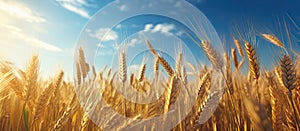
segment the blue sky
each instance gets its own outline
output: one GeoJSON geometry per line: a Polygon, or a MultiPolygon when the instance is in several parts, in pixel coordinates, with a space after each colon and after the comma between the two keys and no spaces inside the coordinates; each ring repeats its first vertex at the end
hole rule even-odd
{"type": "MultiPolygon", "coordinates": [[[[161,17],[149,16],[142,16],[139,18],[134,18],[124,21],[120,24],[115,26],[113,31],[108,34],[108,37],[103,37],[103,33],[108,30],[104,28],[84,29],[88,23],[98,11],[112,1],[112,0],[38,0],[26,1],[18,0],[12,1],[0,1],[0,14],[1,18],[0,27],[0,42],[1,46],[0,53],[1,58],[14,62],[18,67],[23,68],[32,54],[39,54],[41,59],[41,73],[45,76],[53,76],[53,72],[57,72],[60,67],[71,77],[73,70],[73,52],[79,39],[79,35],[84,32],[91,37],[91,41],[96,41],[100,38],[105,38],[110,45],[114,45],[116,39],[120,39],[124,40],[126,35],[131,37],[127,42],[132,44],[142,42],[146,39],[152,39],[148,37],[142,39],[136,31],[140,30],[144,31],[149,29],[153,32],[167,35],[171,33],[180,35],[182,33],[178,28],[179,24],[174,23],[161,17]]],[[[223,42],[227,43],[228,47],[233,47],[232,41],[232,37],[237,37],[236,29],[233,27],[238,27],[242,30],[247,29],[246,22],[251,22],[256,30],[255,34],[264,33],[269,33],[277,35],[285,41],[287,40],[285,33],[281,34],[283,27],[283,19],[291,26],[291,32],[295,35],[295,39],[293,48],[299,52],[299,31],[293,22],[300,23],[300,2],[296,0],[283,1],[279,0],[254,0],[250,1],[242,0],[188,0],[204,14],[212,24],[221,38],[223,42]]],[[[269,63],[273,61],[274,56],[270,55],[263,55],[269,53],[269,51],[276,51],[281,49],[268,43],[264,40],[257,36],[258,45],[260,49],[258,51],[264,64],[269,63]]],[[[98,51],[99,57],[114,52],[114,46],[105,48],[102,43],[94,47],[100,47],[98,51]]],[[[125,12],[135,8],[119,5],[118,9],[125,12]]],[[[95,64],[103,65],[103,63],[111,63],[111,60],[99,58],[104,62],[97,61],[95,64]]],[[[173,37],[169,37],[168,42],[175,42],[181,41],[173,37]]],[[[166,0],[175,5],[178,1],[166,0]]],[[[162,45],[163,49],[169,46],[162,45]]],[[[152,34],[154,38],[160,37],[152,34]]],[[[111,16],[117,15],[112,13],[111,16]]],[[[122,3],[122,0],[117,1],[122,3]]],[[[166,37],[160,39],[162,40],[166,38],[166,37]]],[[[173,46],[170,51],[174,49],[173,46]]],[[[168,8],[162,10],[168,10],[168,8]]]]}

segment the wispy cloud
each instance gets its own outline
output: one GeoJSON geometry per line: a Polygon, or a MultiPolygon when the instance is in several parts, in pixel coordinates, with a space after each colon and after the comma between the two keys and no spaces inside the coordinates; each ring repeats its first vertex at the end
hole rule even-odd
{"type": "Polygon", "coordinates": [[[15,43],[21,42],[28,45],[32,47],[34,47],[46,50],[55,52],[59,52],[63,51],[58,47],[54,46],[53,45],[39,39],[33,36],[28,34],[21,29],[17,27],[10,25],[0,25],[0,30],[6,30],[6,32],[0,31],[1,33],[1,42],[2,40],[4,41],[0,43],[7,42],[8,42],[12,40],[15,43]]]}
{"type": "Polygon", "coordinates": [[[175,25],[171,24],[158,24],[154,26],[153,24],[146,24],[144,28],[144,31],[147,32],[157,33],[158,32],[163,34],[167,36],[171,36],[172,35],[171,31],[175,30],[175,25]]]}
{"type": "Polygon", "coordinates": [[[110,49],[108,50],[102,50],[98,52],[97,53],[98,56],[109,56],[114,54],[114,51],[110,49]]]}
{"type": "Polygon", "coordinates": [[[85,8],[91,6],[88,4],[89,3],[83,0],[57,0],[58,3],[64,8],[68,10],[81,16],[85,18],[89,19],[92,17],[89,14],[88,10],[85,8]]]}
{"type": "Polygon", "coordinates": [[[90,30],[86,30],[89,34],[91,37],[96,38],[99,40],[108,41],[109,41],[117,40],[118,36],[117,33],[109,28],[101,28],[99,29],[94,32],[93,32],[90,30]]]}
{"type": "Polygon", "coordinates": [[[202,3],[206,2],[206,0],[194,0],[198,3],[202,3]]]}
{"type": "Polygon", "coordinates": [[[36,12],[27,7],[26,6],[19,3],[10,2],[6,1],[0,1],[0,11],[4,12],[12,16],[17,18],[26,20],[28,22],[33,23],[37,23],[46,22],[46,19],[42,17],[36,12]]]}
{"type": "Polygon", "coordinates": [[[181,1],[177,1],[175,4],[175,7],[181,7],[182,3],[181,1]]]}

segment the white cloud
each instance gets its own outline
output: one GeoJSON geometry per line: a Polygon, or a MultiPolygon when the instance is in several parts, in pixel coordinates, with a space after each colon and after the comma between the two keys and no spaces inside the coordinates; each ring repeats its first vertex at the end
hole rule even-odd
{"type": "Polygon", "coordinates": [[[185,33],[183,31],[179,31],[175,34],[178,36],[181,36],[185,33]]]}
{"type": "Polygon", "coordinates": [[[130,65],[128,68],[128,72],[134,74],[138,74],[138,73],[140,69],[140,66],[142,65],[130,65]]]}
{"type": "Polygon", "coordinates": [[[99,48],[104,48],[105,46],[101,43],[97,45],[99,48]]]}
{"type": "Polygon", "coordinates": [[[0,38],[2,42],[1,43],[11,42],[12,41],[15,43],[20,44],[17,42],[21,42],[26,44],[32,47],[36,47],[42,49],[55,52],[59,52],[63,51],[58,47],[54,46],[53,45],[39,39],[33,36],[28,34],[21,29],[17,27],[10,25],[0,25],[0,29],[2,30],[6,30],[6,32],[0,31],[2,32],[0,36],[1,36],[0,38]]]}
{"type": "Polygon", "coordinates": [[[119,7],[120,11],[127,11],[129,9],[126,5],[122,5],[119,7]]]}
{"type": "Polygon", "coordinates": [[[85,30],[87,33],[91,33],[93,31],[91,29],[87,29],[85,30]]]}
{"type": "Polygon", "coordinates": [[[116,40],[118,37],[117,33],[109,28],[101,28],[96,31],[94,32],[89,32],[89,35],[94,38],[97,38],[98,40],[109,41],[116,40]]]}
{"type": "MultiPolygon", "coordinates": [[[[74,1],[78,3],[83,5],[88,5],[88,3],[85,0],[73,0],[74,1]]],[[[71,0],[72,1],[72,0],[71,0]]]]}
{"type": "Polygon", "coordinates": [[[171,31],[174,30],[175,30],[175,25],[171,24],[158,24],[155,26],[154,26],[151,24],[146,24],[144,30],[145,32],[149,32],[149,31],[153,33],[157,33],[157,32],[167,35],[165,36],[169,36],[172,35],[171,31]]]}
{"type": "Polygon", "coordinates": [[[61,0],[57,1],[62,7],[68,10],[81,16],[85,18],[90,19],[91,17],[88,12],[84,7],[88,7],[89,5],[86,1],[82,0],[61,0]]]}
{"type": "Polygon", "coordinates": [[[123,27],[121,26],[123,25],[119,24],[114,28],[119,29],[123,27]]]}
{"type": "Polygon", "coordinates": [[[153,27],[153,24],[146,24],[144,30],[146,32],[150,31],[153,27]]]}
{"type": "Polygon", "coordinates": [[[134,38],[130,40],[127,44],[128,46],[133,47],[138,44],[141,44],[143,41],[140,39],[134,38]]]}
{"type": "Polygon", "coordinates": [[[36,12],[32,10],[24,5],[18,3],[14,3],[10,2],[0,1],[0,11],[2,11],[12,16],[17,18],[26,20],[27,22],[34,23],[39,23],[46,22],[46,19],[42,17],[36,12]]]}

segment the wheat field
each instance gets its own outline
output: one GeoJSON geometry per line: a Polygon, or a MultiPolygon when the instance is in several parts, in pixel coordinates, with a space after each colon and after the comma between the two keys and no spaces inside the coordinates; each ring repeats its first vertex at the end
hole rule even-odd
{"type": "MultiPolygon", "coordinates": [[[[182,61],[182,54],[178,54],[174,70],[166,60],[156,52],[149,41],[146,42],[152,54],[155,58],[153,67],[154,78],[148,79],[145,74],[145,70],[149,65],[145,64],[141,64],[139,74],[128,74],[126,62],[126,52],[120,52],[119,59],[118,72],[113,72],[109,66],[105,68],[97,71],[93,65],[89,65],[86,61],[83,48],[79,48],[77,53],[79,57],[76,63],[76,77],[73,82],[64,80],[64,71],[59,71],[47,80],[41,79],[39,65],[40,61],[38,56],[33,56],[27,65],[25,70],[18,69],[13,64],[8,61],[1,61],[0,70],[0,128],[3,130],[67,130],[82,131],[87,130],[91,131],[102,130],[102,128],[97,126],[88,116],[88,111],[83,111],[75,91],[85,92],[82,95],[87,95],[92,93],[101,94],[108,105],[118,113],[136,120],[150,118],[166,113],[179,97],[180,92],[195,94],[195,101],[191,110],[181,122],[171,130],[253,130],[257,131],[264,130],[299,130],[300,106],[300,60],[297,54],[288,54],[284,44],[275,36],[268,34],[261,34],[266,40],[284,50],[281,54],[279,63],[274,63],[274,68],[267,70],[262,70],[257,53],[257,49],[250,42],[243,40],[234,40],[235,48],[232,48],[229,53],[221,54],[215,50],[209,41],[203,41],[199,44],[202,48],[210,62],[212,66],[200,65],[195,65],[183,66],[182,61]],[[121,86],[124,88],[132,87],[139,92],[146,92],[153,89],[153,84],[165,87],[165,91],[155,102],[148,104],[137,104],[125,99],[121,94],[116,91],[115,86],[121,86]],[[217,70],[223,74],[222,78],[225,82],[225,89],[224,94],[219,94],[210,90],[213,77],[212,70],[217,70]],[[199,123],[199,114],[210,111],[209,106],[217,95],[221,95],[217,109],[211,117],[203,124],[199,123]],[[167,72],[168,77],[158,80],[159,74],[160,67],[167,72]],[[248,72],[244,74],[241,70],[243,67],[248,68],[248,72]],[[96,91],[92,88],[93,83],[97,83],[98,87],[96,91]],[[187,78],[190,74],[196,77],[193,81],[187,78]],[[190,89],[190,85],[196,85],[196,88],[190,89]],[[186,69],[190,69],[193,73],[187,72],[186,69]]],[[[112,116],[101,122],[108,123],[117,130],[122,130],[131,124],[118,123],[114,122],[117,118],[112,116]]],[[[138,130],[157,130],[161,129],[161,125],[149,125],[145,124],[144,128],[138,130]]],[[[96,112],[104,109],[95,105],[96,112]]],[[[98,117],[103,117],[103,114],[98,114],[98,117]]]]}

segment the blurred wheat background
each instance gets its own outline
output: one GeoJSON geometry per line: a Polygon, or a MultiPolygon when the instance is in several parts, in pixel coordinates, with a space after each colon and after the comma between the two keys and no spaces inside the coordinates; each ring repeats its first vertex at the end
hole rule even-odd
{"type": "MultiPolygon", "coordinates": [[[[199,44],[203,49],[213,66],[187,64],[190,66],[185,67],[182,63],[182,54],[179,53],[176,60],[176,64],[174,70],[164,58],[157,54],[149,41],[146,42],[155,59],[153,72],[155,75],[155,79],[149,79],[145,77],[146,64],[141,64],[139,75],[127,73],[126,56],[126,52],[119,52],[119,72],[112,72],[110,67],[105,67],[98,72],[93,65],[89,65],[85,60],[84,50],[80,47],[77,52],[79,57],[76,64],[76,71],[77,77],[74,82],[64,80],[64,71],[59,71],[51,78],[46,80],[41,79],[39,66],[40,62],[38,56],[33,56],[27,65],[25,70],[17,69],[13,64],[8,61],[1,61],[0,70],[0,126],[2,130],[103,130],[92,122],[87,115],[88,111],[83,111],[75,93],[75,89],[82,91],[85,96],[95,92],[90,84],[94,83],[98,83],[96,93],[101,93],[104,99],[112,109],[125,116],[136,120],[154,117],[165,113],[169,111],[170,107],[176,100],[180,92],[191,93],[195,93],[196,100],[192,109],[184,119],[175,127],[171,130],[299,130],[300,106],[300,63],[299,54],[295,53],[289,53],[282,42],[275,36],[268,34],[262,34],[262,37],[271,43],[276,45],[283,49],[279,60],[271,70],[260,69],[259,59],[254,44],[244,40],[234,40],[235,48],[232,48],[230,52],[223,54],[219,54],[213,47],[209,41],[203,41],[199,44]],[[115,88],[116,84],[124,88],[133,87],[139,92],[146,92],[153,89],[153,85],[165,87],[164,93],[154,102],[150,104],[142,104],[134,103],[125,99],[115,88]],[[220,94],[211,90],[212,70],[219,70],[223,75],[223,80],[225,80],[225,94],[220,94]],[[209,112],[209,106],[214,101],[218,95],[222,95],[216,110],[209,120],[203,124],[199,124],[199,114],[209,112]],[[163,79],[157,79],[159,75],[159,67],[167,72],[168,76],[163,79]],[[244,73],[239,70],[243,67],[249,68],[249,73],[244,73]],[[197,78],[192,81],[188,79],[188,75],[192,75],[197,78]],[[196,85],[196,89],[190,89],[192,84],[196,85]],[[186,68],[190,68],[193,72],[186,72],[186,68]]],[[[125,127],[129,127],[130,123],[114,123],[116,118],[112,116],[103,121],[116,129],[121,130],[125,127]]],[[[159,130],[161,125],[146,125],[141,130],[146,129],[159,130]]],[[[96,107],[96,110],[101,110],[101,107],[96,107]]],[[[103,116],[100,113],[98,117],[103,116]]]]}

